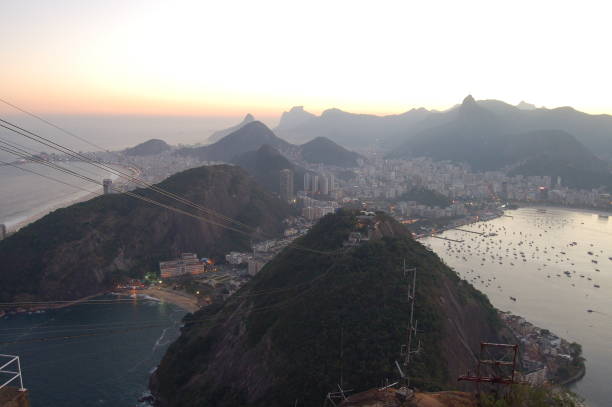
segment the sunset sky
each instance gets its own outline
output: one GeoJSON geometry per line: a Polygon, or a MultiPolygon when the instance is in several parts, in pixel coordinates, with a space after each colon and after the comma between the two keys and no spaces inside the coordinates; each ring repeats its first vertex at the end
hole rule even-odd
{"type": "Polygon", "coordinates": [[[604,1],[329,1],[282,1],[37,0],[5,0],[0,3],[0,56],[0,97],[41,113],[89,113],[191,115],[241,115],[247,111],[262,116],[277,115],[297,104],[315,113],[334,106],[349,111],[382,114],[402,112],[414,107],[445,109],[457,103],[470,92],[478,99],[496,98],[514,104],[522,100],[549,107],[569,105],[590,113],[612,113],[612,54],[610,50],[612,5],[604,1]]]}

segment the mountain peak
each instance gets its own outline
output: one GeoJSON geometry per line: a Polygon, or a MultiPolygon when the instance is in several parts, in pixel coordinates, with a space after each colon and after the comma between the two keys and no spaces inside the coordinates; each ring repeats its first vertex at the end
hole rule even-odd
{"type": "Polygon", "coordinates": [[[252,114],[248,113],[240,123],[236,125],[229,127],[225,129],[214,132],[208,139],[208,142],[212,144],[220,140],[226,136],[238,130],[246,124],[254,122],[256,118],[252,114]]]}
{"type": "Polygon", "coordinates": [[[283,112],[277,129],[284,130],[290,129],[294,129],[317,117],[315,115],[304,110],[304,106],[294,106],[287,112],[283,112]]]}
{"type": "Polygon", "coordinates": [[[521,110],[535,110],[536,108],[537,107],[533,104],[528,103],[522,100],[519,104],[516,105],[517,108],[521,110]]]}
{"type": "Polygon", "coordinates": [[[462,103],[463,106],[471,105],[475,105],[476,103],[476,101],[475,100],[471,94],[469,94],[469,95],[465,97],[462,103]]]}

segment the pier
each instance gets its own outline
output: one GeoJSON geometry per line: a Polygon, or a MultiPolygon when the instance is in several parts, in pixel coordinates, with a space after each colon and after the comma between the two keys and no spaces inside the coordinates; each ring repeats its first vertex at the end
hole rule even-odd
{"type": "Polygon", "coordinates": [[[453,242],[461,243],[465,242],[463,240],[459,240],[453,239],[448,238],[434,235],[431,235],[432,238],[436,238],[438,239],[445,240],[453,242]]]}
{"type": "Polygon", "coordinates": [[[485,234],[484,232],[480,232],[474,231],[458,228],[452,228],[452,229],[464,232],[476,234],[481,236],[485,234]]]}

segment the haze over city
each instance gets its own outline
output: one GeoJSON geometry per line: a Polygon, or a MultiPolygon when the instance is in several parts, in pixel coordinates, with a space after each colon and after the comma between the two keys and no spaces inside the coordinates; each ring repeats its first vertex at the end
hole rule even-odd
{"type": "Polygon", "coordinates": [[[611,4],[603,1],[314,1],[8,0],[0,5],[0,407],[288,407],[610,407],[612,360],[612,105],[611,4]]]}

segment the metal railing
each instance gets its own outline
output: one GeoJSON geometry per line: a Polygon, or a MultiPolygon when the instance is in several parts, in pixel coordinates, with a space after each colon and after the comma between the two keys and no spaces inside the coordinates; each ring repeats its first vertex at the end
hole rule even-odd
{"type": "Polygon", "coordinates": [[[9,355],[0,354],[0,374],[3,376],[8,376],[5,382],[0,382],[0,390],[18,378],[19,380],[19,391],[25,391],[25,388],[23,386],[23,380],[21,372],[20,361],[19,356],[9,355]],[[8,370],[10,369],[14,369],[16,366],[16,370],[8,370]]]}

